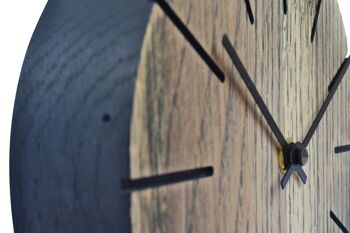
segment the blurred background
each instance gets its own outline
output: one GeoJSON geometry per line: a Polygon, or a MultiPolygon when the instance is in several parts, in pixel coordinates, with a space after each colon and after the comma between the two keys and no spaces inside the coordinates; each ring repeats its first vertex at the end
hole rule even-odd
{"type": "MultiPolygon", "coordinates": [[[[9,181],[9,149],[11,121],[16,89],[21,68],[25,53],[32,34],[43,9],[47,1],[45,0],[0,0],[0,90],[0,233],[13,233],[10,202],[9,181]]],[[[344,22],[348,38],[348,44],[350,48],[350,0],[338,0],[340,8],[342,12],[344,22]]]]}

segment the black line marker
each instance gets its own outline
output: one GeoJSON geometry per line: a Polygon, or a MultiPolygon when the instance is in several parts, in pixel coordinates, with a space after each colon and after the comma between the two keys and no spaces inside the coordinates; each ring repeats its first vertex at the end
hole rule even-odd
{"type": "Polygon", "coordinates": [[[336,147],[335,146],[334,152],[336,153],[340,153],[349,152],[350,150],[350,145],[344,145],[336,147]]]}
{"type": "Polygon", "coordinates": [[[246,7],[247,13],[249,17],[250,23],[253,24],[254,24],[254,18],[253,13],[250,2],[249,0],[245,0],[246,7]]]}
{"type": "Polygon", "coordinates": [[[283,0],[283,11],[285,15],[287,14],[288,10],[288,5],[287,0],[283,0]]]}
{"type": "Polygon", "coordinates": [[[200,44],[194,36],[186,26],[171,8],[164,0],[152,0],[155,2],[159,5],[164,12],[178,29],[192,46],[213,72],[221,82],[225,82],[225,77],[223,72],[208,54],[200,44]]]}
{"type": "Polygon", "coordinates": [[[314,40],[317,28],[317,25],[319,16],[322,3],[322,0],[318,0],[318,2],[316,8],[316,13],[314,19],[313,25],[311,33],[311,42],[315,41],[314,40]]]}
{"type": "Polygon", "coordinates": [[[207,177],[213,176],[214,171],[213,167],[205,167],[201,168],[183,171],[165,174],[157,176],[153,176],[144,178],[129,180],[131,179],[122,180],[121,183],[122,190],[126,192],[131,192],[138,191],[151,188],[154,188],[162,186],[174,184],[187,181],[195,180],[207,177]]]}
{"type": "Polygon", "coordinates": [[[343,224],[333,212],[334,211],[330,211],[330,216],[331,218],[344,233],[349,233],[349,232],[343,224]]]}
{"type": "Polygon", "coordinates": [[[349,57],[345,59],[341,66],[332,80],[328,87],[328,89],[329,93],[332,89],[332,88],[337,80],[337,78],[341,77],[340,74],[340,73],[344,68],[347,64],[347,62],[349,58],[349,57]]]}

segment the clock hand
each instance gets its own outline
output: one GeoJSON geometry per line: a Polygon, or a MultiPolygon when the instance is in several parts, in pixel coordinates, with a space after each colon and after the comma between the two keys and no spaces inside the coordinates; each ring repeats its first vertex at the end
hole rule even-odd
{"type": "Polygon", "coordinates": [[[251,80],[248,73],[247,72],[243,65],[234,48],[228,38],[226,34],[223,37],[222,43],[230,57],[240,74],[247,87],[254,99],[259,108],[277,139],[282,148],[287,148],[288,144],[274,120],[272,116],[257,90],[254,84],[251,80]]]}
{"type": "Polygon", "coordinates": [[[286,186],[290,178],[294,171],[296,171],[298,167],[297,165],[291,165],[283,177],[281,181],[281,185],[283,190],[286,186]]]}
{"type": "Polygon", "coordinates": [[[314,121],[312,125],[304,139],[302,143],[303,147],[307,147],[307,146],[318,126],[331,101],[343,78],[350,64],[350,60],[348,56],[344,61],[331,83],[328,95],[325,100],[314,121]]]}
{"type": "Polygon", "coordinates": [[[349,233],[349,232],[343,224],[333,212],[334,211],[330,211],[330,216],[331,218],[344,233],[349,233]]]}
{"type": "Polygon", "coordinates": [[[339,77],[338,73],[342,70],[346,68],[345,67],[347,64],[347,60],[350,58],[346,58],[337,72],[337,73],[333,79],[332,80],[328,87],[328,92],[330,92],[333,87],[335,83],[339,77]]]}
{"type": "Polygon", "coordinates": [[[299,169],[297,171],[298,174],[304,184],[306,184],[307,180],[307,176],[304,171],[299,164],[299,169]]]}
{"type": "Polygon", "coordinates": [[[165,1],[166,0],[152,0],[157,3],[160,7],[173,23],[191,45],[193,48],[204,61],[208,66],[221,82],[224,82],[225,78],[224,74],[222,71],[200,44],[198,41],[186,26],[176,14],[172,9],[165,1]]]}
{"type": "Polygon", "coordinates": [[[307,180],[307,176],[302,168],[307,162],[308,158],[308,154],[306,148],[309,142],[318,126],[320,121],[322,118],[340,83],[350,63],[350,58],[346,58],[336,75],[332,81],[329,87],[329,93],[325,101],[315,119],[303,142],[292,143],[284,150],[285,160],[285,164],[289,167],[286,173],[282,179],[281,182],[282,189],[284,189],[290,178],[292,173],[296,171],[303,182],[305,184],[307,180]]]}
{"type": "Polygon", "coordinates": [[[296,171],[304,184],[306,184],[307,178],[307,177],[304,171],[300,165],[296,165],[294,164],[290,166],[285,174],[282,179],[281,182],[282,189],[284,189],[286,186],[292,174],[296,171]]]}

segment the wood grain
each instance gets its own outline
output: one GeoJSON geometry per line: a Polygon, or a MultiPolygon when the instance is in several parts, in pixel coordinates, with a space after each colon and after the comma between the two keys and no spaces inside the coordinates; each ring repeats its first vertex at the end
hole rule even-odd
{"type": "Polygon", "coordinates": [[[283,1],[251,1],[255,22],[251,24],[247,15],[244,1],[236,0],[205,1],[199,0],[177,0],[169,3],[227,75],[225,84],[220,84],[215,77],[158,6],[154,6],[145,37],[136,81],[130,144],[131,179],[206,166],[214,166],[214,176],[210,178],[133,193],[131,206],[132,228],[134,233],[183,232],[337,232],[337,228],[329,218],[329,210],[335,211],[345,224],[350,226],[350,173],[348,167],[350,160],[350,154],[334,155],[334,146],[350,143],[349,106],[349,71],[344,79],[308,148],[310,159],[305,169],[309,179],[305,186],[296,176],[291,179],[285,191],[281,189],[279,183],[282,176],[278,170],[277,155],[277,143],[235,68],[221,45],[221,40],[224,33],[228,34],[244,64],[283,133],[298,141],[302,140],[327,94],[327,87],[340,66],[347,52],[347,44],[341,17],[336,0],[324,1],[320,13],[315,41],[311,44],[310,37],[317,1],[288,0],[288,15],[283,15],[283,1]]]}
{"type": "Polygon", "coordinates": [[[133,94],[139,56],[152,5],[150,1],[135,2],[127,0],[49,0],[34,33],[25,58],[18,87],[12,123],[10,160],[11,182],[11,196],[14,231],[18,233],[108,233],[123,232],[127,233],[131,231],[130,210],[130,196],[123,193],[119,184],[121,179],[129,177],[129,139],[133,94]]]}

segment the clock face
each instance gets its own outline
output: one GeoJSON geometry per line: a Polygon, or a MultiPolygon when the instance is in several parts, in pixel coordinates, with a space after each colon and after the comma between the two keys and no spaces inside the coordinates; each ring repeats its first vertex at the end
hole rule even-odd
{"type": "MultiPolygon", "coordinates": [[[[319,125],[314,134],[309,133],[308,143],[303,141],[329,92],[328,86],[342,65],[347,51],[347,47],[341,18],[336,1],[170,1],[169,5],[203,47],[224,74],[225,82],[220,82],[221,76],[212,68],[191,43],[191,39],[186,40],[177,22],[161,0],[153,8],[144,41],[137,77],[133,111],[130,154],[131,162],[131,175],[133,179],[158,176],[197,169],[190,182],[158,187],[157,182],[149,183],[149,189],[132,193],[132,224],[134,232],[333,232],[338,229],[329,216],[330,209],[349,219],[349,208],[350,176],[345,164],[349,164],[349,158],[334,154],[334,147],[349,142],[348,126],[348,77],[343,79],[319,125]],[[280,182],[284,174],[279,169],[278,147],[283,143],[276,138],[271,121],[266,121],[253,92],[251,93],[244,75],[249,75],[249,79],[273,118],[283,140],[288,137],[293,143],[301,142],[308,156],[300,175],[295,170],[282,190],[280,182]],[[208,167],[212,167],[213,173],[200,180],[208,167]]],[[[168,182],[183,181],[168,176],[168,182]]]]}
{"type": "Polygon", "coordinates": [[[76,1],[62,0],[48,2],[28,49],[19,84],[14,112],[11,140],[11,197],[15,232],[37,233],[42,232],[60,233],[131,232],[136,233],[175,232],[336,232],[350,226],[350,165],[349,73],[350,59],[346,59],[347,45],[342,20],[336,0],[311,0],[307,1],[277,0],[256,1],[248,0],[174,0],[134,1],[126,0],[76,1]]]}

